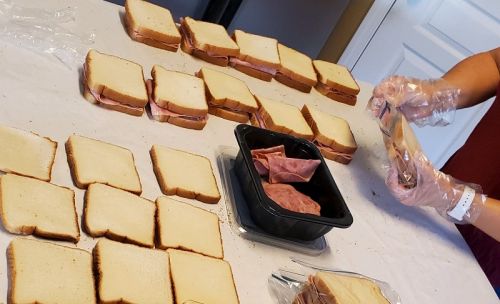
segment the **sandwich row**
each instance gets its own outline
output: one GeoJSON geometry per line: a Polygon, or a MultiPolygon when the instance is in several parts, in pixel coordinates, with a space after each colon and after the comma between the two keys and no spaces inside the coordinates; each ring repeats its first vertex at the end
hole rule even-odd
{"type": "MultiPolygon", "coordinates": [[[[68,163],[74,183],[78,188],[85,189],[93,183],[101,183],[137,194],[142,194],[142,187],[132,152],[125,148],[98,140],[76,135],[71,135],[65,145],[68,163]]],[[[192,199],[196,199],[206,203],[217,203],[220,198],[220,194],[210,160],[205,157],[187,152],[157,145],[153,145],[150,151],[154,171],[162,192],[167,195],[176,195],[192,199]]],[[[45,181],[50,181],[57,147],[57,142],[33,133],[13,128],[0,126],[0,140],[6,148],[0,150],[0,171],[36,178],[45,181]]]]}
{"type": "Polygon", "coordinates": [[[144,81],[142,66],[123,59],[91,50],[88,54],[84,68],[85,80],[85,97],[92,102],[108,108],[135,115],[142,115],[145,107],[148,103],[153,119],[192,129],[203,129],[207,122],[208,113],[237,122],[246,123],[250,119],[252,124],[279,132],[283,132],[310,140],[317,144],[325,157],[343,163],[349,163],[357,147],[354,138],[347,122],[340,118],[309,109],[305,105],[302,111],[306,121],[298,109],[290,105],[252,94],[244,82],[227,74],[206,68],[201,68],[197,73],[197,77],[179,72],[167,70],[157,65],[153,66],[151,73],[152,79],[144,81]],[[311,112],[319,112],[313,116],[311,112]]]}
{"type": "MultiPolygon", "coordinates": [[[[184,249],[216,258],[223,258],[223,249],[218,216],[206,210],[162,196],[153,202],[129,192],[102,184],[95,183],[90,185],[85,194],[85,202],[82,217],[82,227],[87,234],[93,237],[105,237],[118,241],[151,248],[168,249],[184,249]]],[[[12,174],[6,174],[0,178],[0,208],[2,224],[7,231],[14,234],[33,235],[50,239],[68,241],[76,243],[81,239],[75,203],[75,194],[71,189],[35,179],[12,174]]]]}
{"type": "Polygon", "coordinates": [[[142,303],[146,304],[167,303],[201,303],[210,304],[225,303],[230,304],[239,303],[231,268],[228,262],[190,252],[172,249],[166,251],[146,248],[103,239],[98,241],[91,254],[86,251],[34,240],[18,238],[10,242],[7,252],[9,275],[9,286],[8,299],[9,303],[73,303],[77,304],[102,303],[142,303]]]}
{"type": "Polygon", "coordinates": [[[221,66],[230,65],[236,69],[251,76],[267,81],[273,78],[288,86],[307,93],[315,86],[319,92],[333,99],[354,106],[359,88],[349,71],[345,67],[324,61],[317,60],[313,61],[306,55],[279,43],[276,39],[252,34],[236,29],[231,38],[223,26],[217,24],[195,20],[189,17],[181,18],[179,27],[176,25],[169,10],[142,0],[127,0],[125,6],[125,21],[127,32],[132,39],[155,47],[172,51],[176,51],[180,45],[183,51],[208,62],[221,66]]]}

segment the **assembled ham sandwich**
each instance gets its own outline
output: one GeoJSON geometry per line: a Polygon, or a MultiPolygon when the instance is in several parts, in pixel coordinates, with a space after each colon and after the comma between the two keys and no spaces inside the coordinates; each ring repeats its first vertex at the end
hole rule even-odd
{"type": "Polygon", "coordinates": [[[83,68],[83,75],[84,97],[89,101],[102,107],[137,116],[141,116],[144,112],[144,108],[148,101],[148,97],[142,68],[139,64],[114,56],[101,53],[91,49],[88,53],[83,68]]]}
{"type": "Polygon", "coordinates": [[[227,33],[224,27],[218,24],[195,20],[189,17],[181,18],[181,23],[180,28],[182,36],[181,49],[185,52],[210,63],[222,66],[227,66],[229,62],[229,56],[239,56],[239,49],[235,42],[230,37],[227,33]]]}
{"type": "Polygon", "coordinates": [[[318,76],[318,81],[316,88],[320,93],[336,101],[354,106],[357,100],[357,94],[359,93],[360,89],[358,85],[347,68],[346,67],[325,61],[319,60],[314,60],[313,64],[318,76]]]}

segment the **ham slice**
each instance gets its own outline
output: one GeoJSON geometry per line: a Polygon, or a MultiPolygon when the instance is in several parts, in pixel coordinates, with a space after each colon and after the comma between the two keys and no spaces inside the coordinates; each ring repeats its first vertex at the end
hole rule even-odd
{"type": "Polygon", "coordinates": [[[178,48],[179,47],[179,43],[168,43],[158,40],[152,38],[147,36],[142,35],[140,32],[134,30],[132,33],[133,36],[136,37],[140,39],[147,39],[155,42],[156,43],[164,45],[170,47],[174,48],[178,48]]]}
{"type": "Polygon", "coordinates": [[[277,72],[277,69],[253,64],[246,61],[240,60],[241,59],[234,57],[232,57],[229,59],[231,66],[238,65],[249,67],[256,70],[264,72],[270,74],[274,76],[277,72]]]}
{"type": "Polygon", "coordinates": [[[320,216],[321,206],[316,202],[308,196],[296,190],[293,186],[286,184],[270,184],[264,181],[262,182],[265,193],[275,202],[281,207],[291,211],[302,213],[306,213],[320,216]]]}
{"type": "Polygon", "coordinates": [[[318,166],[322,162],[319,160],[315,160],[292,158],[286,157],[284,145],[261,149],[256,149],[251,151],[255,166],[260,176],[269,176],[269,183],[279,183],[302,182],[309,182],[318,166]]]}
{"type": "Polygon", "coordinates": [[[177,117],[189,120],[198,121],[207,121],[208,117],[208,115],[202,116],[194,116],[181,114],[173,112],[165,108],[161,107],[154,101],[153,96],[153,82],[150,78],[146,82],[147,89],[148,93],[149,104],[151,109],[151,114],[154,116],[162,116],[177,117]]]}
{"type": "Polygon", "coordinates": [[[343,92],[337,89],[332,88],[324,84],[325,83],[318,82],[317,87],[324,91],[325,94],[329,92],[333,93],[337,95],[342,96],[349,98],[356,98],[356,95],[343,92]]]}

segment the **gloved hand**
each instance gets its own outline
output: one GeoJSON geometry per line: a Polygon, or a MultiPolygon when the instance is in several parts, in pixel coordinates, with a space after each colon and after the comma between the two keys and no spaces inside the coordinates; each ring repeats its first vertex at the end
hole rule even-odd
{"type": "Polygon", "coordinates": [[[401,111],[407,120],[421,126],[430,125],[434,126],[439,125],[446,125],[452,122],[457,105],[460,89],[456,88],[452,86],[442,79],[423,80],[401,76],[390,76],[384,80],[374,88],[373,95],[368,106],[374,116],[378,118],[380,116],[383,104],[387,101],[401,111]]]}
{"type": "Polygon", "coordinates": [[[481,187],[477,185],[463,183],[435,169],[425,155],[420,151],[416,151],[411,157],[416,173],[416,185],[412,188],[407,188],[401,183],[397,167],[395,158],[390,159],[390,167],[386,181],[387,186],[395,197],[404,204],[412,206],[428,206],[434,208],[444,217],[456,223],[473,223],[478,217],[485,202],[486,198],[481,192],[481,187]]]}

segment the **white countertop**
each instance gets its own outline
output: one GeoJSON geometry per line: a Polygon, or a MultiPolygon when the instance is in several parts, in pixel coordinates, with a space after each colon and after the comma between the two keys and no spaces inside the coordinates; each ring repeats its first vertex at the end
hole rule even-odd
{"type": "MultiPolygon", "coordinates": [[[[299,92],[273,81],[268,83],[250,77],[230,68],[217,67],[191,57],[181,52],[173,53],[153,48],[130,40],[123,28],[119,15],[123,8],[109,3],[95,0],[88,1],[46,0],[46,7],[78,6],[75,31],[94,31],[96,35],[95,49],[141,63],[148,78],[152,64],[160,64],[166,68],[191,73],[195,72],[202,66],[210,66],[244,80],[253,92],[298,106],[306,103],[348,120],[359,146],[352,163],[346,166],[328,160],[329,166],[354,218],[354,224],[349,229],[334,229],[326,235],[329,249],[317,258],[241,239],[228,226],[224,196],[218,205],[206,205],[196,201],[182,200],[211,210],[220,215],[225,257],[231,264],[241,303],[273,303],[267,287],[267,278],[274,269],[290,264],[289,256],[299,256],[314,263],[361,273],[387,282],[399,293],[404,304],[481,303],[498,303],[498,299],[472,254],[454,226],[443,219],[434,211],[407,207],[396,202],[390,195],[384,184],[384,165],[386,158],[380,133],[376,124],[365,112],[364,108],[373,86],[362,83],[357,106],[353,107],[334,102],[314,91],[309,94],[299,92]]],[[[0,73],[0,124],[28,130],[51,138],[59,143],[51,182],[73,188],[76,193],[77,211],[81,216],[84,192],[72,184],[63,144],[71,134],[76,133],[125,147],[133,151],[143,187],[143,196],[154,201],[161,193],[151,166],[149,150],[154,143],[186,150],[209,157],[216,171],[215,151],[220,145],[237,146],[233,133],[235,123],[211,116],[203,131],[186,130],[166,123],[155,122],[146,115],[140,118],[104,109],[91,104],[81,96],[79,65],[70,69],[52,57],[31,52],[0,41],[0,54],[2,69],[0,73]]],[[[0,301],[5,301],[7,292],[6,259],[0,265],[0,301]]],[[[3,253],[13,237],[2,228],[0,232],[0,248],[3,253]]],[[[78,247],[90,250],[96,241],[83,234],[78,247]]],[[[222,183],[216,173],[220,188],[222,183]]]]}

